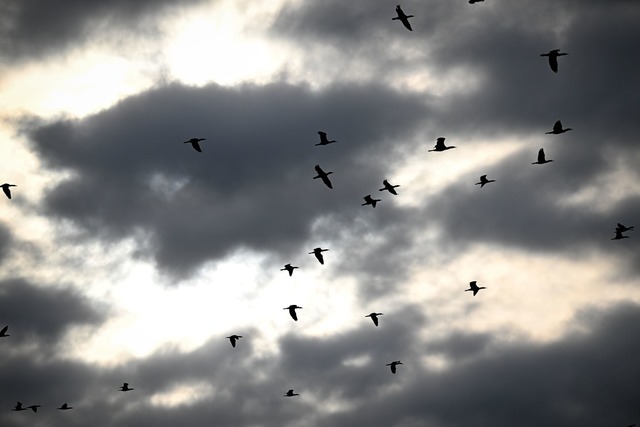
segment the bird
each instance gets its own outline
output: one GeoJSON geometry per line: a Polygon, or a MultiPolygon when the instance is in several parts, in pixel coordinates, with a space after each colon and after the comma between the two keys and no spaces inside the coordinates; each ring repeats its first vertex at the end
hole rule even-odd
{"type": "Polygon", "coordinates": [[[69,404],[65,403],[61,405],[62,406],[56,409],[63,410],[69,410],[74,408],[67,405],[69,404]]]}
{"type": "MultiPolygon", "coordinates": [[[[630,231],[634,230],[634,226],[627,227],[620,223],[617,223],[617,225],[616,230],[620,230],[622,232],[630,231]]],[[[1,330],[0,332],[0,337],[1,335],[1,330]]]]}
{"type": "Polygon", "coordinates": [[[39,405],[33,404],[35,405],[31,405],[26,408],[30,408],[34,413],[37,413],[37,408],[42,406],[40,405],[39,405]]]}
{"type": "Polygon", "coordinates": [[[572,128],[567,128],[563,129],[562,124],[560,120],[557,120],[554,125],[552,131],[546,132],[544,133],[547,134],[561,134],[568,131],[573,130],[572,128]]]}
{"type": "Polygon", "coordinates": [[[410,31],[412,31],[412,28],[408,19],[409,18],[414,17],[414,15],[406,15],[403,10],[402,10],[400,5],[397,5],[396,8],[397,17],[392,18],[392,20],[400,20],[405,27],[406,28],[410,31]]]}
{"type": "Polygon", "coordinates": [[[325,145],[326,145],[337,142],[336,140],[329,140],[327,139],[327,135],[326,133],[322,131],[318,131],[318,133],[320,137],[320,142],[314,145],[318,146],[325,145]]]}
{"type": "Polygon", "coordinates": [[[469,0],[470,5],[471,4],[476,4],[474,3],[485,1],[483,0],[469,0]]]}
{"type": "Polygon", "coordinates": [[[280,269],[280,271],[288,271],[290,277],[291,276],[292,276],[294,269],[300,268],[296,266],[293,266],[289,263],[284,265],[284,268],[280,269]]]}
{"type": "Polygon", "coordinates": [[[478,293],[480,289],[486,289],[486,287],[478,287],[476,283],[478,282],[474,281],[471,281],[470,284],[470,288],[465,290],[466,291],[473,291],[473,296],[474,296],[478,293]]]}
{"type": "Polygon", "coordinates": [[[538,153],[538,158],[537,162],[533,162],[532,164],[543,164],[548,163],[554,161],[552,160],[546,160],[544,150],[541,148],[538,153]]]}
{"type": "Polygon", "coordinates": [[[192,138],[184,142],[185,144],[188,143],[190,143],[196,151],[201,152],[202,152],[202,150],[200,146],[199,141],[203,141],[207,139],[205,138],[192,138]]]}
{"type": "Polygon", "coordinates": [[[385,365],[390,367],[392,374],[396,374],[396,366],[402,364],[402,362],[398,360],[399,361],[394,361],[388,364],[385,365]]]}
{"type": "Polygon", "coordinates": [[[383,313],[379,313],[373,312],[369,314],[364,317],[370,317],[372,320],[375,326],[377,327],[379,322],[378,317],[379,315],[383,315],[383,313]]]}
{"type": "Polygon", "coordinates": [[[447,150],[457,147],[453,146],[445,146],[444,142],[446,138],[442,137],[438,137],[436,141],[436,144],[433,150],[428,150],[429,152],[436,151],[434,152],[439,152],[447,150]]]}
{"type": "Polygon", "coordinates": [[[475,183],[475,185],[481,185],[481,188],[486,184],[488,183],[495,182],[495,180],[489,180],[487,179],[487,175],[482,175],[480,178],[480,182],[475,183]]]}
{"type": "Polygon", "coordinates": [[[363,205],[361,206],[370,205],[374,208],[376,207],[377,202],[381,201],[381,199],[373,199],[370,194],[362,198],[365,200],[365,203],[361,204],[363,205]]]}
{"type": "Polygon", "coordinates": [[[18,401],[15,406],[12,410],[15,411],[23,411],[27,409],[23,407],[21,402],[18,401]]]}
{"type": "Polygon", "coordinates": [[[301,309],[303,308],[296,305],[290,305],[289,307],[285,307],[284,310],[289,310],[289,314],[290,314],[294,321],[298,321],[297,314],[295,310],[297,309],[301,309]]]}
{"type": "Polygon", "coordinates": [[[4,327],[0,330],[0,337],[8,337],[11,335],[6,334],[6,333],[8,329],[8,325],[4,327]]]}
{"type": "Polygon", "coordinates": [[[15,187],[16,185],[5,183],[1,185],[0,186],[5,194],[10,200],[11,198],[11,194],[10,187],[15,187]]]}
{"type": "Polygon", "coordinates": [[[547,56],[549,59],[549,64],[553,72],[557,73],[558,71],[558,64],[557,57],[560,56],[564,56],[569,54],[567,53],[562,53],[561,54],[560,49],[556,49],[552,50],[547,53],[540,54],[540,56],[547,56]]]}
{"type": "Polygon", "coordinates": [[[333,173],[334,172],[325,172],[321,169],[319,165],[315,165],[315,169],[317,173],[317,176],[313,177],[315,179],[319,178],[323,181],[325,185],[331,189],[333,188],[330,180],[328,176],[329,175],[333,173]]]}
{"type": "Polygon", "coordinates": [[[317,248],[316,248],[311,252],[308,253],[310,254],[314,254],[317,259],[320,263],[320,264],[324,264],[324,259],[322,253],[322,252],[330,250],[328,249],[323,249],[319,247],[317,248]]]}
{"type": "Polygon", "coordinates": [[[611,240],[618,240],[626,238],[629,238],[629,236],[626,236],[622,235],[622,230],[618,229],[616,229],[615,232],[615,237],[611,238],[611,240]]]}
{"type": "Polygon", "coordinates": [[[227,337],[225,337],[229,339],[232,346],[233,347],[235,348],[236,346],[236,341],[241,338],[242,338],[242,336],[233,334],[235,335],[232,335],[227,337]]]}
{"type": "Polygon", "coordinates": [[[122,385],[119,390],[124,392],[129,391],[135,390],[134,389],[129,387],[129,383],[125,383],[127,382],[123,383],[123,387],[122,385]]]}
{"type": "Polygon", "coordinates": [[[396,188],[400,186],[401,185],[392,185],[385,179],[383,182],[384,188],[379,189],[379,191],[388,191],[392,194],[394,195],[398,195],[398,194],[395,189],[396,188]]]}
{"type": "Polygon", "coordinates": [[[287,393],[283,396],[286,397],[291,397],[298,396],[300,395],[296,393],[295,394],[293,389],[291,389],[287,391],[287,393]]]}

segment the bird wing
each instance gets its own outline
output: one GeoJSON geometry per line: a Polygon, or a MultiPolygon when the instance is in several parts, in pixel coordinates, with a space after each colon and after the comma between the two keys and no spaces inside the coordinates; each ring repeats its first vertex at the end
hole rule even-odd
{"type": "Polygon", "coordinates": [[[192,145],[195,150],[199,152],[202,152],[201,148],[198,142],[197,141],[193,141],[195,142],[192,142],[192,145]]]}
{"type": "Polygon", "coordinates": [[[557,121],[556,121],[553,127],[553,131],[556,132],[561,132],[562,130],[562,125],[560,120],[559,120],[557,121]]]}
{"type": "Polygon", "coordinates": [[[11,199],[11,194],[10,190],[8,186],[4,186],[2,187],[3,191],[8,198],[11,199]]]}
{"type": "Polygon", "coordinates": [[[328,176],[328,175],[324,174],[326,175],[322,175],[321,178],[324,184],[331,189],[333,188],[332,185],[332,184],[328,176]]]}
{"type": "Polygon", "coordinates": [[[391,371],[394,375],[396,372],[396,364],[394,363],[393,362],[390,366],[391,371]]]}
{"type": "Polygon", "coordinates": [[[552,71],[557,72],[558,70],[558,66],[557,57],[554,55],[549,55],[549,64],[552,70],[552,71]]]}
{"type": "Polygon", "coordinates": [[[372,315],[371,317],[375,326],[378,326],[378,319],[376,315],[372,315]]]}
{"type": "Polygon", "coordinates": [[[8,325],[1,329],[0,331],[0,335],[4,335],[7,331],[8,329],[8,325]]]}
{"type": "Polygon", "coordinates": [[[542,148],[539,150],[538,157],[538,162],[542,163],[545,162],[545,154],[543,149],[542,148]]]}
{"type": "Polygon", "coordinates": [[[315,255],[318,260],[321,264],[324,264],[324,260],[323,256],[321,252],[316,252],[315,255]]]}
{"type": "Polygon", "coordinates": [[[296,310],[295,312],[295,308],[289,308],[289,312],[292,318],[296,321],[298,320],[296,310]]]}

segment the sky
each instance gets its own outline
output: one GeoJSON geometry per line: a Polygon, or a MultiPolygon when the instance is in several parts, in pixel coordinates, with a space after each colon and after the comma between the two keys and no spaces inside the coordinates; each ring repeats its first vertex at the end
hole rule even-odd
{"type": "Polygon", "coordinates": [[[0,341],[0,426],[166,427],[175,425],[257,427],[453,427],[626,426],[640,422],[640,334],[640,230],[626,231],[626,239],[612,240],[617,223],[640,227],[639,77],[640,3],[634,0],[444,1],[403,1],[413,32],[394,19],[397,1],[338,0],[86,0],[2,0],[0,10],[0,181],[11,184],[12,199],[0,195],[0,327],[10,326],[0,341]],[[564,51],[555,74],[542,54],[554,49],[564,51]],[[315,164],[331,172],[332,190],[315,178],[315,164]],[[439,136],[455,149],[432,153],[439,136]],[[397,186],[398,195],[380,191],[384,179],[397,186]],[[557,119],[571,132],[548,135],[557,119]],[[318,247],[327,249],[322,265],[309,252],[318,247]],[[11,411],[17,403],[40,406],[37,411],[11,411]],[[318,147],[320,130],[337,143],[318,147]],[[551,163],[533,166],[542,147],[551,163]],[[380,200],[375,208],[361,205],[368,194],[380,200]],[[183,141],[202,137],[200,153],[183,141]],[[299,305],[297,322],[282,308],[299,305]],[[472,280],[484,288],[475,296],[467,290],[472,280]],[[382,313],[378,328],[365,314],[382,313]],[[288,262],[298,267],[290,277],[282,268],[288,262]],[[476,186],[482,174],[496,182],[476,186]],[[242,335],[234,349],[226,337],[242,335]],[[393,375],[387,363],[402,361],[393,375]],[[118,391],[125,381],[134,391],[118,391]],[[290,388],[300,396],[283,397],[290,388]],[[73,410],[57,410],[66,401],[73,410]]]}

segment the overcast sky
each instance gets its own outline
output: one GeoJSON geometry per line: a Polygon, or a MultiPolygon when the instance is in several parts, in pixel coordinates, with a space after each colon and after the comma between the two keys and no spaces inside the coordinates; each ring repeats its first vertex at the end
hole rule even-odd
{"type": "Polygon", "coordinates": [[[401,3],[414,31],[394,20],[396,1],[238,0],[86,1],[0,0],[0,182],[14,184],[11,200],[0,194],[0,324],[10,336],[0,338],[0,425],[22,427],[307,426],[389,427],[626,426],[640,422],[640,233],[632,229],[614,241],[616,223],[640,227],[640,61],[636,52],[640,38],[640,3],[633,0],[574,0],[506,1],[428,0],[401,3]],[[543,54],[554,48],[564,53],[555,74],[543,54]],[[316,164],[330,174],[333,190],[314,178],[316,164]],[[315,247],[328,248],[322,266],[310,253],[315,247]],[[431,153],[439,136],[455,149],[431,153]],[[381,190],[384,179],[398,186],[396,196],[381,190]],[[572,131],[548,135],[557,120],[572,131]],[[318,147],[320,130],[337,143],[318,147]],[[542,147],[551,163],[533,166],[542,147]],[[472,280],[484,288],[476,295],[465,291],[472,280]],[[200,153],[183,141],[202,137],[200,153]],[[362,205],[367,194],[380,200],[375,208],[362,205]],[[282,308],[299,305],[297,322],[282,308]],[[18,401],[39,411],[12,411],[18,401]],[[288,262],[298,267],[291,276],[280,270],[288,262]],[[386,364],[399,360],[403,363],[393,375],[386,364]],[[380,312],[378,328],[365,314],[380,312]],[[234,349],[225,336],[242,335],[234,349]],[[475,186],[483,174],[496,182],[475,186]],[[134,391],[118,391],[125,381],[134,391]],[[301,396],[283,397],[290,388],[301,396]],[[73,410],[57,410],[66,401],[73,410]]]}

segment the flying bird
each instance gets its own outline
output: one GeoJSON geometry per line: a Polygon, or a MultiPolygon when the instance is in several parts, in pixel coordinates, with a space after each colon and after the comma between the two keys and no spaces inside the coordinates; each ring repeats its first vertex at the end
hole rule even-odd
{"type": "Polygon", "coordinates": [[[225,337],[229,339],[232,346],[233,347],[235,348],[236,346],[236,341],[243,337],[235,334],[233,335],[227,337],[225,337]]]}
{"type": "Polygon", "coordinates": [[[3,337],[8,337],[11,335],[6,334],[6,333],[8,329],[8,325],[4,327],[0,330],[0,338],[3,337]]]}
{"type": "Polygon", "coordinates": [[[471,4],[476,4],[474,3],[485,1],[483,0],[469,0],[470,5],[471,4]]]}
{"type": "Polygon", "coordinates": [[[37,413],[37,408],[40,407],[41,407],[41,405],[37,405],[33,404],[35,405],[31,405],[26,408],[30,408],[34,413],[37,413]]]}
{"type": "Polygon", "coordinates": [[[317,259],[320,263],[320,264],[324,264],[324,259],[322,253],[322,252],[330,250],[328,249],[323,249],[319,247],[317,248],[316,248],[311,252],[308,254],[314,254],[317,259]]]}
{"type": "Polygon", "coordinates": [[[378,317],[379,315],[383,315],[383,313],[379,313],[373,312],[369,314],[364,317],[370,317],[372,320],[375,326],[377,327],[379,322],[378,317]]]}
{"type": "Polygon", "coordinates": [[[406,28],[410,31],[412,31],[412,28],[408,19],[409,18],[414,17],[414,15],[406,15],[403,10],[402,10],[400,5],[397,5],[396,8],[397,17],[392,18],[392,20],[400,20],[405,27],[406,28]]]}
{"type": "Polygon", "coordinates": [[[394,361],[388,364],[385,365],[390,367],[392,374],[396,374],[396,366],[402,364],[402,362],[398,360],[399,361],[394,361]]]}
{"type": "Polygon", "coordinates": [[[296,393],[295,394],[293,389],[291,389],[283,396],[287,397],[291,397],[298,396],[300,395],[296,393]]]}
{"type": "Polygon", "coordinates": [[[10,200],[11,198],[11,194],[10,187],[15,187],[16,185],[5,183],[1,185],[0,186],[5,194],[10,200]]]}
{"type": "Polygon", "coordinates": [[[620,223],[617,223],[616,231],[619,230],[622,232],[630,231],[634,230],[634,226],[627,227],[620,223]]]}
{"type": "Polygon", "coordinates": [[[318,133],[320,137],[320,142],[314,145],[318,146],[325,145],[326,145],[337,142],[336,140],[328,140],[327,135],[326,133],[322,131],[318,131],[318,133]]]}
{"type": "Polygon", "coordinates": [[[290,277],[291,276],[292,276],[294,269],[300,268],[296,266],[293,266],[289,263],[284,265],[284,268],[280,269],[280,271],[288,271],[290,277]]]}
{"type": "Polygon", "coordinates": [[[333,173],[334,172],[325,172],[321,169],[319,165],[315,165],[315,169],[318,175],[312,178],[315,179],[319,178],[323,181],[325,185],[331,189],[333,188],[330,180],[328,176],[329,175],[333,173]]]}
{"type": "Polygon", "coordinates": [[[398,195],[398,194],[395,189],[396,188],[400,186],[401,185],[392,185],[385,179],[383,182],[384,188],[379,189],[379,191],[388,191],[392,194],[394,195],[398,195]]]}
{"type": "Polygon", "coordinates": [[[438,137],[440,138],[437,138],[435,147],[431,150],[427,150],[430,152],[435,151],[435,152],[439,152],[447,150],[457,147],[453,146],[445,146],[444,142],[446,138],[442,137],[438,137]]]}
{"type": "Polygon", "coordinates": [[[376,207],[377,202],[381,201],[381,199],[374,199],[370,196],[372,195],[368,195],[364,197],[363,198],[365,202],[361,206],[370,205],[374,208],[376,207]]]}
{"type": "Polygon", "coordinates": [[[629,238],[629,236],[626,236],[622,235],[622,231],[620,229],[616,229],[615,232],[615,237],[611,238],[611,240],[618,240],[622,239],[629,238]]]}
{"type": "Polygon", "coordinates": [[[561,134],[565,132],[573,130],[572,128],[567,128],[563,129],[562,124],[560,120],[557,120],[553,126],[553,130],[545,133],[546,134],[561,134]]]}
{"type": "Polygon", "coordinates": [[[296,305],[291,305],[288,307],[284,308],[284,310],[289,310],[289,313],[291,317],[292,317],[294,321],[298,321],[297,314],[295,310],[297,309],[301,309],[303,308],[296,305]]]}
{"type": "Polygon", "coordinates": [[[486,287],[478,287],[476,283],[478,282],[474,281],[471,281],[470,284],[470,288],[465,290],[466,291],[473,291],[473,296],[474,296],[478,293],[480,289],[486,289],[486,287]]]}
{"type": "Polygon", "coordinates": [[[537,162],[533,162],[532,164],[543,164],[548,163],[554,161],[552,160],[546,160],[544,150],[541,148],[538,153],[538,158],[537,162]]]}
{"type": "Polygon", "coordinates": [[[18,401],[15,406],[12,410],[15,411],[23,411],[27,409],[23,407],[21,402],[18,401]]]}
{"type": "Polygon", "coordinates": [[[74,408],[67,405],[69,404],[65,403],[60,407],[56,409],[63,410],[69,410],[74,408]]]}
{"type": "Polygon", "coordinates": [[[122,392],[131,391],[135,389],[129,387],[129,383],[125,383],[127,382],[123,383],[123,386],[120,387],[119,391],[124,391],[122,392]]]}
{"type": "Polygon", "coordinates": [[[199,142],[202,141],[206,140],[206,138],[192,138],[184,142],[185,144],[188,143],[190,143],[196,151],[201,152],[202,152],[199,142]]]}
{"type": "Polygon", "coordinates": [[[549,59],[549,64],[553,72],[557,73],[558,71],[558,62],[557,60],[558,56],[564,56],[569,54],[567,53],[562,53],[561,54],[560,49],[555,49],[550,51],[547,53],[540,54],[540,56],[547,56],[549,59]]]}
{"type": "Polygon", "coordinates": [[[482,175],[480,178],[480,182],[475,183],[475,185],[481,185],[481,188],[486,184],[493,182],[495,182],[495,180],[489,180],[487,179],[487,175],[482,175]]]}

